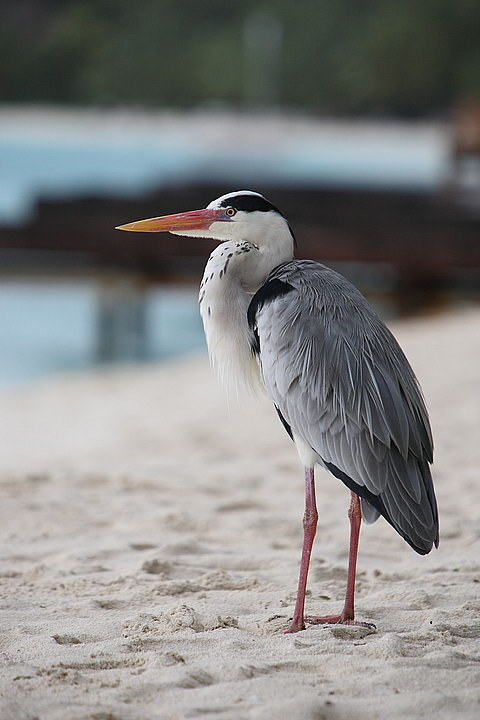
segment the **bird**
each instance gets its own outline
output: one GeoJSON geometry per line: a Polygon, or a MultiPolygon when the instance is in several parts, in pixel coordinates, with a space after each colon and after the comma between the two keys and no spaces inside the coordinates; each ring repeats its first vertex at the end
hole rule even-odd
{"type": "Polygon", "coordinates": [[[426,405],[418,380],[396,339],[358,289],[339,273],[316,261],[294,258],[296,240],[287,218],[265,196],[250,189],[227,193],[209,203],[206,208],[119,225],[120,230],[139,232],[170,232],[178,235],[212,239],[218,242],[207,261],[199,293],[199,304],[211,363],[223,384],[232,391],[264,389],[273,403],[280,420],[295,445],[304,470],[305,508],[303,519],[303,543],[294,613],[284,633],[296,633],[311,625],[331,624],[370,625],[355,619],[355,584],[359,536],[362,519],[369,525],[382,516],[417,553],[424,555],[439,544],[438,511],[430,467],[433,461],[433,438],[426,405]],[[315,488],[315,468],[324,468],[350,491],[348,515],[350,526],[349,556],[345,600],[339,615],[305,616],[305,598],[310,559],[318,521],[315,488]]]}

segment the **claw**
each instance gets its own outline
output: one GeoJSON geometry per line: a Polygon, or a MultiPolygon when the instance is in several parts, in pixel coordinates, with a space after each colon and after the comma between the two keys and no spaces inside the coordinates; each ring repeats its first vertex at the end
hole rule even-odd
{"type": "Polygon", "coordinates": [[[292,622],[289,627],[285,630],[281,631],[281,634],[291,634],[299,632],[303,630],[305,630],[305,624],[303,623],[294,623],[292,622]]]}

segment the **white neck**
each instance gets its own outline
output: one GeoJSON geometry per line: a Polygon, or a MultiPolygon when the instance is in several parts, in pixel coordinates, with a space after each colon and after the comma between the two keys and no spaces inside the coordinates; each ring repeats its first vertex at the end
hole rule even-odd
{"type": "Polygon", "coordinates": [[[247,320],[247,310],[253,295],[264,283],[269,273],[282,262],[293,259],[293,239],[286,223],[274,237],[269,233],[264,233],[258,245],[254,242],[229,241],[221,244],[212,252],[205,269],[199,294],[200,311],[204,326],[210,360],[226,389],[238,395],[241,390],[255,392],[262,386],[257,363],[251,352],[251,332],[247,320]]]}
{"type": "Polygon", "coordinates": [[[215,371],[228,392],[238,396],[241,391],[256,392],[261,386],[257,364],[251,352],[250,333],[247,320],[247,310],[253,294],[243,288],[239,275],[234,272],[238,252],[254,252],[254,248],[245,251],[242,244],[229,242],[221,245],[214,251],[207,262],[199,293],[200,312],[204,327],[210,360],[215,371]]]}

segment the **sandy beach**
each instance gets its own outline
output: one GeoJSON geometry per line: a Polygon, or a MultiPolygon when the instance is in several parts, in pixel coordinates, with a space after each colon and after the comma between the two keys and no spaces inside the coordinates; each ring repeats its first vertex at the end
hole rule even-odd
{"type": "MultiPolygon", "coordinates": [[[[437,445],[434,475],[440,509],[441,547],[424,558],[416,554],[382,519],[361,531],[357,600],[357,618],[376,624],[376,632],[360,627],[311,627],[297,635],[281,635],[293,611],[302,536],[303,474],[294,448],[267,399],[228,403],[203,355],[160,367],[134,368],[55,378],[1,393],[0,523],[1,551],[0,719],[4,720],[232,720],[453,719],[472,720],[480,717],[480,310],[467,310],[397,323],[393,328],[424,387],[437,445]]],[[[309,613],[334,613],[341,608],[346,576],[349,495],[342,483],[321,470],[317,472],[319,527],[314,550],[307,603],[309,613]]]]}

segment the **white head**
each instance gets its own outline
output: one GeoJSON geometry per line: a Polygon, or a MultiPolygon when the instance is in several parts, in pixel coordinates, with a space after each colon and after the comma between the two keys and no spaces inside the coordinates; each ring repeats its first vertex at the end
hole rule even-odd
{"type": "Polygon", "coordinates": [[[247,311],[252,295],[262,286],[270,272],[280,264],[293,259],[294,237],[284,216],[261,194],[247,190],[225,194],[213,201],[204,209],[140,221],[121,226],[121,230],[155,232],[168,231],[179,235],[210,238],[221,243],[211,254],[207,263],[200,290],[200,310],[204,325],[211,360],[225,385],[236,390],[243,386],[253,389],[258,383],[258,367],[251,352],[250,331],[247,320],[247,311]]]}
{"type": "Polygon", "coordinates": [[[251,243],[262,257],[262,263],[269,267],[267,273],[282,262],[293,259],[294,237],[286,219],[278,209],[259,193],[248,190],[242,190],[226,194],[212,201],[205,209],[133,222],[119,227],[118,229],[141,232],[162,232],[167,231],[182,236],[211,238],[221,243],[229,241],[251,243]]]}

